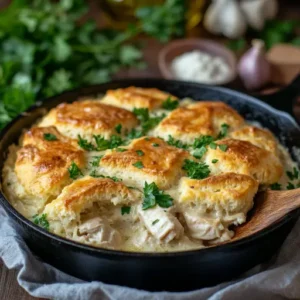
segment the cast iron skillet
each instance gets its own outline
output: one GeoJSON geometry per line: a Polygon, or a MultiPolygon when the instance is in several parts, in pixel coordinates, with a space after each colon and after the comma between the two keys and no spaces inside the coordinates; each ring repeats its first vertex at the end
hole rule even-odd
{"type": "MultiPolygon", "coordinates": [[[[242,273],[254,266],[269,259],[279,248],[292,228],[299,214],[299,209],[290,213],[277,223],[256,234],[235,242],[210,248],[176,253],[129,253],[118,251],[101,249],[77,243],[54,235],[36,226],[22,216],[12,207],[1,192],[0,203],[5,209],[17,230],[33,252],[46,262],[71,275],[90,281],[97,280],[109,283],[149,290],[167,290],[180,291],[194,289],[212,285],[235,278],[242,273]]],[[[103,93],[108,89],[114,89],[132,85],[140,87],[154,87],[171,93],[179,97],[189,97],[201,100],[222,100],[238,110],[246,119],[258,121],[271,130],[290,151],[293,155],[293,146],[300,147],[300,129],[296,122],[288,113],[280,111],[261,101],[250,96],[224,88],[206,86],[200,84],[158,79],[131,79],[116,81],[100,85],[69,91],[36,104],[36,105],[10,123],[0,134],[1,170],[8,146],[17,141],[23,129],[28,127],[47,110],[54,107],[62,102],[71,102],[82,96],[92,96],[103,93]]],[[[300,75],[289,87],[271,96],[264,97],[264,101],[269,103],[279,109],[292,113],[292,102],[299,91],[300,81],[300,75]]],[[[299,164],[300,158],[294,156],[299,164]]]]}

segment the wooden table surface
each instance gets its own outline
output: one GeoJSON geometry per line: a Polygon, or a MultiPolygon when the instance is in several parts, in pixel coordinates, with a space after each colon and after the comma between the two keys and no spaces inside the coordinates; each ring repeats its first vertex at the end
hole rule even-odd
{"type": "MultiPolygon", "coordinates": [[[[147,43],[144,49],[144,58],[148,65],[147,69],[143,70],[126,70],[119,72],[116,76],[116,78],[133,77],[139,78],[144,77],[161,77],[157,64],[157,55],[161,48],[162,49],[163,45],[153,39],[146,38],[141,40],[147,43]]],[[[33,297],[28,294],[19,286],[16,278],[18,273],[14,270],[8,270],[0,259],[0,300],[29,300],[38,299],[33,297]]],[[[297,18],[299,13],[299,9],[295,9],[295,2],[290,1],[289,1],[283,3],[287,4],[283,13],[285,18],[297,18]]],[[[242,89],[241,83],[239,81],[235,81],[230,87],[237,89],[242,89]]],[[[295,111],[299,118],[300,121],[300,100],[299,98],[295,111]]],[[[10,0],[0,0],[0,8],[6,3],[10,0]]]]}

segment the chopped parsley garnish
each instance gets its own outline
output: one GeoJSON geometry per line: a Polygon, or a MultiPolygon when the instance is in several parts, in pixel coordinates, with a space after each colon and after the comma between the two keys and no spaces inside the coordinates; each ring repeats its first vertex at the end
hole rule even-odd
{"type": "Polygon", "coordinates": [[[43,137],[44,137],[45,140],[50,141],[54,141],[58,140],[56,136],[56,135],[49,133],[44,133],[43,137]]]}
{"type": "Polygon", "coordinates": [[[204,136],[200,136],[200,137],[195,139],[193,145],[193,147],[194,149],[204,147],[202,146],[206,146],[208,145],[214,141],[214,138],[212,136],[206,135],[202,135],[204,136]]]}
{"type": "Polygon", "coordinates": [[[157,143],[153,143],[152,146],[155,147],[159,147],[159,144],[157,143]]]}
{"type": "Polygon", "coordinates": [[[70,167],[68,169],[69,175],[71,179],[76,179],[81,176],[83,176],[83,174],[80,169],[75,162],[72,162],[70,167]]]}
{"type": "Polygon", "coordinates": [[[160,116],[150,117],[149,110],[146,108],[135,108],[134,107],[133,112],[137,117],[140,120],[142,129],[141,131],[136,130],[132,130],[129,134],[128,137],[131,138],[136,138],[140,137],[144,135],[150,130],[156,126],[156,125],[167,115],[163,114],[160,116]]]}
{"type": "Polygon", "coordinates": [[[122,125],[120,124],[119,124],[115,126],[115,129],[118,134],[120,134],[122,129],[122,125]]]}
{"type": "Polygon", "coordinates": [[[83,149],[87,151],[95,151],[96,149],[96,147],[90,142],[89,142],[85,139],[83,139],[79,134],[78,136],[78,145],[83,149]]]}
{"type": "Polygon", "coordinates": [[[125,206],[121,207],[121,213],[122,215],[126,214],[130,214],[131,208],[130,206],[125,206]]]}
{"type": "Polygon", "coordinates": [[[288,186],[287,184],[286,189],[290,190],[295,189],[295,185],[290,182],[288,182],[288,186]]]}
{"type": "Polygon", "coordinates": [[[163,208],[167,208],[173,205],[173,200],[171,196],[158,189],[157,185],[153,182],[149,185],[146,181],[143,189],[144,195],[142,207],[143,210],[146,210],[155,206],[158,205],[163,208]]]}
{"type": "Polygon", "coordinates": [[[212,162],[214,164],[218,162],[218,159],[213,159],[212,162]]]}
{"type": "Polygon", "coordinates": [[[134,139],[142,137],[144,134],[145,133],[141,130],[138,130],[134,128],[128,133],[127,138],[130,139],[134,139]]]}
{"type": "Polygon", "coordinates": [[[270,189],[273,190],[281,190],[281,184],[278,183],[274,183],[270,185],[270,189]]]}
{"type": "Polygon", "coordinates": [[[115,150],[118,152],[124,152],[128,149],[120,148],[116,148],[115,150]]]}
{"type": "Polygon", "coordinates": [[[204,146],[199,147],[201,148],[195,148],[197,149],[193,150],[192,155],[196,158],[201,159],[203,156],[207,151],[206,147],[204,146]]]}
{"type": "Polygon", "coordinates": [[[159,219],[157,219],[152,222],[152,226],[159,222],[159,219]]]}
{"type": "Polygon", "coordinates": [[[224,123],[224,124],[221,125],[221,129],[217,138],[217,139],[221,139],[227,136],[229,127],[229,125],[224,123]]]}
{"type": "Polygon", "coordinates": [[[99,163],[101,159],[103,156],[104,155],[99,155],[101,156],[93,156],[93,161],[92,159],[91,164],[94,168],[95,167],[99,166],[99,163]]]}
{"type": "Polygon", "coordinates": [[[224,144],[219,144],[218,146],[221,151],[226,152],[228,148],[228,146],[224,144]]]}
{"type": "Polygon", "coordinates": [[[188,148],[188,145],[184,144],[183,142],[179,140],[176,140],[170,135],[169,134],[167,143],[172,146],[179,148],[186,149],[188,148]]]}
{"type": "Polygon", "coordinates": [[[123,144],[123,141],[121,137],[116,135],[112,135],[110,140],[109,149],[112,149],[117,147],[123,144]]]}
{"type": "Polygon", "coordinates": [[[209,176],[210,172],[209,166],[202,162],[196,162],[192,160],[185,159],[182,169],[187,171],[187,176],[193,179],[203,179],[209,176]]]}
{"type": "Polygon", "coordinates": [[[116,148],[121,145],[122,145],[124,141],[122,139],[120,136],[114,135],[111,136],[110,140],[106,140],[103,136],[99,135],[95,135],[93,136],[94,138],[97,146],[96,149],[97,151],[101,151],[103,150],[116,148]]]}
{"type": "Polygon", "coordinates": [[[34,224],[35,224],[43,228],[48,231],[49,231],[49,223],[47,219],[47,214],[42,214],[41,216],[37,215],[33,216],[33,220],[34,224]]]}
{"type": "Polygon", "coordinates": [[[287,176],[291,179],[290,180],[298,179],[299,177],[299,172],[295,166],[293,169],[293,172],[289,171],[286,172],[287,176]]]}
{"type": "Polygon", "coordinates": [[[96,170],[94,170],[89,174],[91,177],[98,178],[105,178],[113,180],[115,182],[119,182],[123,180],[114,176],[105,176],[101,174],[97,174],[96,170]]]}
{"type": "Polygon", "coordinates": [[[169,97],[162,103],[162,107],[167,110],[173,110],[177,108],[179,104],[179,101],[177,100],[172,100],[171,97],[169,97]]]}
{"type": "Polygon", "coordinates": [[[147,137],[145,138],[144,139],[144,140],[149,141],[151,139],[147,137]]]}
{"type": "Polygon", "coordinates": [[[138,161],[132,165],[135,166],[135,167],[140,169],[144,168],[144,166],[142,162],[143,161],[138,161]]]}
{"type": "Polygon", "coordinates": [[[210,148],[215,150],[217,148],[217,144],[214,142],[210,143],[209,146],[210,148]]]}
{"type": "Polygon", "coordinates": [[[136,150],[136,152],[138,155],[139,156],[144,156],[144,152],[141,150],[136,150]]]}

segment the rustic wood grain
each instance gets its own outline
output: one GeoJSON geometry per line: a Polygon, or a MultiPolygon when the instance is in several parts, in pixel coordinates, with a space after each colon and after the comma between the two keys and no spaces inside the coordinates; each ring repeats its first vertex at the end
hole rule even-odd
{"type": "Polygon", "coordinates": [[[8,270],[4,265],[2,261],[0,259],[0,300],[29,300],[38,299],[31,296],[27,293],[19,286],[16,278],[18,273],[14,270],[8,270]]]}
{"type": "Polygon", "coordinates": [[[288,213],[300,207],[300,189],[281,191],[275,191],[269,190],[265,192],[259,192],[255,198],[255,206],[251,213],[248,216],[248,220],[244,225],[238,226],[235,230],[235,235],[233,240],[237,240],[253,234],[277,222],[288,213]]]}

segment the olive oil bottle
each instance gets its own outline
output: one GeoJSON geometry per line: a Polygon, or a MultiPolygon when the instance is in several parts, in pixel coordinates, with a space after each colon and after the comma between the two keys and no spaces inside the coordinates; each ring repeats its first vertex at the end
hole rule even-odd
{"type": "MultiPolygon", "coordinates": [[[[108,19],[109,27],[117,29],[125,29],[128,25],[128,23],[136,23],[135,14],[136,9],[146,6],[161,5],[166,1],[164,0],[99,0],[101,7],[105,14],[108,19]]],[[[186,4],[187,8],[185,17],[186,21],[186,32],[194,28],[201,22],[203,15],[203,11],[206,0],[181,0],[187,3],[186,4]]]]}

